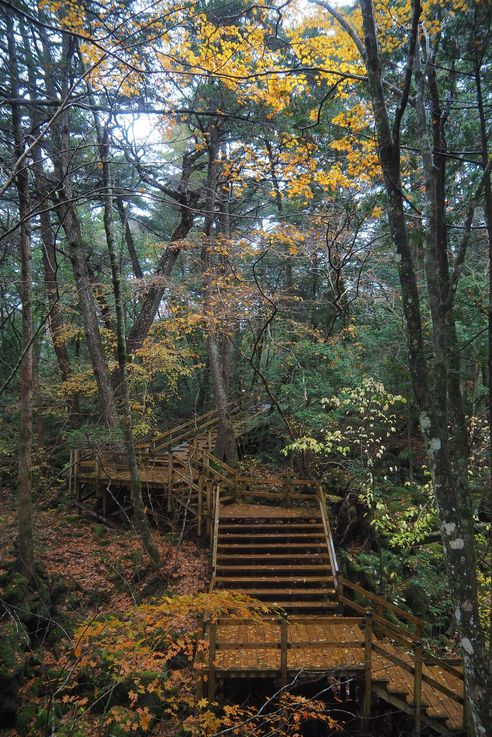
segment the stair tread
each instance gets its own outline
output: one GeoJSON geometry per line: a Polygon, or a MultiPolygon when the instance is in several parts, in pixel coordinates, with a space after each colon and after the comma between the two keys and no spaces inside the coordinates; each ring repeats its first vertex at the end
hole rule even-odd
{"type": "Polygon", "coordinates": [[[306,609],[313,608],[321,608],[332,609],[338,606],[338,602],[333,602],[322,600],[317,600],[313,601],[276,601],[275,604],[276,607],[289,608],[302,608],[306,609]]]}
{"type": "Polygon", "coordinates": [[[333,576],[317,576],[295,577],[275,577],[255,576],[251,578],[250,577],[232,576],[221,576],[216,578],[216,582],[229,582],[233,581],[246,582],[277,582],[281,583],[290,582],[297,582],[301,583],[310,582],[326,582],[333,579],[333,576]]]}
{"type": "Polygon", "coordinates": [[[219,530],[227,528],[228,529],[244,529],[250,531],[253,529],[264,528],[268,529],[297,528],[309,529],[316,528],[323,528],[322,523],[287,523],[277,524],[274,519],[272,522],[266,523],[256,523],[253,525],[247,523],[239,524],[241,523],[232,524],[220,522],[219,526],[219,530]]]}
{"type": "Polygon", "coordinates": [[[313,589],[261,589],[263,588],[255,589],[244,589],[234,588],[233,590],[240,593],[257,596],[262,595],[292,596],[301,595],[321,595],[335,594],[335,590],[320,590],[319,588],[313,589]]]}
{"type": "Polygon", "coordinates": [[[263,533],[257,534],[252,531],[241,533],[223,533],[222,536],[219,530],[219,540],[224,539],[242,538],[246,537],[250,538],[261,539],[282,538],[286,537],[294,539],[309,539],[318,538],[323,541],[324,535],[322,532],[310,534],[306,533],[292,533],[282,530],[281,532],[263,533]]]}
{"type": "MultiPolygon", "coordinates": [[[[250,560],[260,557],[268,562],[272,562],[275,560],[288,560],[292,559],[292,555],[288,554],[262,553],[249,553],[245,554],[224,554],[217,556],[221,559],[234,560],[243,560],[245,559],[250,560]]],[[[328,559],[330,554],[326,553],[317,553],[299,554],[296,556],[296,560],[303,558],[309,561],[313,561],[320,566],[321,563],[321,559],[328,559]]]]}
{"type": "MultiPolygon", "coordinates": [[[[252,572],[269,571],[278,573],[282,578],[286,577],[280,574],[288,573],[292,571],[303,571],[308,570],[318,572],[329,570],[332,571],[326,564],[319,566],[312,565],[298,566],[286,566],[282,567],[261,565],[248,566],[248,565],[243,566],[235,565],[223,565],[219,563],[216,567],[225,572],[232,572],[236,571],[240,572],[244,571],[245,572],[250,571],[252,572]]],[[[333,578],[330,571],[330,574],[325,577],[327,578],[333,578]]]]}
{"type": "Polygon", "coordinates": [[[323,541],[319,543],[282,543],[245,543],[241,544],[239,543],[227,544],[220,542],[218,544],[219,548],[254,548],[263,547],[271,549],[294,548],[303,548],[310,547],[317,548],[323,545],[323,541]]]}

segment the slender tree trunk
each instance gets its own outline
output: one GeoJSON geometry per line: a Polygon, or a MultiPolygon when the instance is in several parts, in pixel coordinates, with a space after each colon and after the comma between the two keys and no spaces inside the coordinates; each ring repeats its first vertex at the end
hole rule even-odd
{"type": "MultiPolygon", "coordinates": [[[[110,430],[116,429],[118,425],[116,405],[106,358],[99,328],[86,252],[86,245],[82,237],[81,226],[73,199],[70,170],[71,147],[70,149],[68,110],[54,122],[52,129],[53,152],[52,156],[59,187],[56,203],[56,212],[67,239],[69,256],[72,264],[83,320],[87,345],[97,386],[100,408],[104,420],[110,430]]],[[[63,68],[62,79],[63,95],[68,88],[68,67],[74,51],[72,40],[64,35],[62,43],[62,62],[63,68]]],[[[50,60],[51,54],[45,43],[45,52],[50,60]]]]}
{"type": "MultiPolygon", "coordinates": [[[[284,224],[284,212],[282,195],[278,180],[273,152],[270,141],[265,138],[265,146],[267,151],[274,193],[278,216],[280,223],[284,224]]],[[[287,253],[285,264],[285,285],[286,291],[290,294],[294,291],[293,269],[293,260],[291,255],[287,253]]]]}
{"type": "MultiPolygon", "coordinates": [[[[32,509],[32,411],[33,389],[33,336],[32,279],[29,180],[28,168],[24,165],[18,172],[15,179],[18,198],[18,207],[20,223],[19,253],[21,265],[21,276],[20,291],[22,310],[22,329],[21,350],[23,354],[20,370],[20,418],[17,509],[18,543],[18,563],[20,571],[29,580],[35,579],[32,509]]],[[[19,75],[16,57],[16,47],[14,25],[11,14],[7,11],[6,17],[11,96],[13,100],[19,99],[19,75]]],[[[24,141],[20,105],[12,102],[12,127],[14,142],[14,160],[18,160],[23,152],[24,141]]]]}
{"type": "MultiPolygon", "coordinates": [[[[42,257],[44,280],[49,309],[49,328],[61,380],[65,383],[72,375],[68,351],[63,335],[64,324],[63,319],[63,309],[59,299],[59,292],[57,279],[56,254],[49,207],[50,203],[50,193],[43,165],[43,155],[41,145],[39,144],[32,149],[34,190],[39,213],[40,233],[42,248],[42,257]]],[[[37,80],[28,31],[21,19],[20,27],[28,76],[31,89],[31,98],[37,88],[37,80]]],[[[74,392],[69,397],[67,403],[70,426],[75,429],[80,426],[80,406],[78,393],[74,392]]],[[[38,108],[33,107],[30,113],[31,129],[37,130],[42,121],[42,117],[38,108]]]]}
{"type": "MultiPolygon", "coordinates": [[[[488,359],[487,363],[488,371],[488,403],[489,441],[489,514],[492,521],[492,191],[490,173],[486,177],[484,188],[485,202],[484,211],[487,231],[489,264],[488,318],[488,359]]],[[[481,61],[479,54],[483,53],[483,40],[478,37],[480,30],[480,18],[477,18],[477,36],[475,44],[476,55],[474,67],[477,101],[480,123],[480,132],[482,165],[485,171],[489,163],[488,140],[488,135],[483,96],[481,76],[481,61]]],[[[489,626],[489,666],[492,674],[492,588],[491,590],[491,610],[489,626]]],[[[489,536],[490,555],[492,556],[492,523],[491,521],[489,536]]],[[[492,574],[492,557],[489,570],[492,574]]]]}
{"type": "MultiPolygon", "coordinates": [[[[131,356],[141,347],[155,318],[160,304],[163,298],[168,281],[179,255],[181,248],[170,245],[163,253],[160,259],[154,274],[151,278],[151,283],[142,296],[139,312],[130,331],[128,342],[128,351],[131,356]]],[[[183,155],[181,179],[179,185],[179,193],[174,194],[178,201],[180,209],[180,219],[170,238],[170,244],[178,242],[186,238],[194,223],[196,209],[200,193],[189,190],[189,182],[192,172],[193,155],[183,155]]]]}
{"type": "Polygon", "coordinates": [[[145,511],[142,494],[142,486],[137,463],[135,444],[134,439],[127,365],[127,354],[124,307],[120,269],[116,250],[113,223],[113,205],[112,188],[108,158],[108,134],[106,128],[103,133],[96,119],[96,128],[99,140],[99,145],[103,170],[104,212],[104,226],[111,268],[116,317],[116,327],[119,392],[123,430],[128,466],[130,474],[130,489],[134,524],[137,533],[147,554],[155,566],[160,566],[160,555],[153,541],[150,525],[145,511]]]}
{"type": "MultiPolygon", "coordinates": [[[[410,365],[422,432],[426,441],[429,466],[432,473],[451,591],[455,606],[455,616],[460,634],[465,672],[465,678],[472,716],[477,737],[485,737],[492,720],[490,692],[490,675],[478,613],[474,558],[474,543],[471,537],[469,520],[462,518],[464,512],[449,455],[449,440],[447,420],[447,340],[446,321],[437,255],[437,213],[435,209],[436,186],[432,155],[427,140],[427,129],[423,127],[425,112],[423,101],[423,87],[419,86],[418,111],[426,182],[427,220],[426,276],[433,324],[434,363],[432,372],[433,386],[430,392],[427,363],[423,347],[419,298],[406,229],[401,188],[399,140],[399,129],[394,139],[389,125],[378,52],[376,31],[371,0],[360,0],[363,19],[365,58],[375,120],[379,154],[389,201],[388,214],[391,229],[398,256],[400,281],[409,340],[410,365]]],[[[414,15],[420,16],[420,4],[414,0],[414,15]]]]}
{"type": "Polygon", "coordinates": [[[143,279],[143,274],[136,248],[132,232],[129,223],[128,212],[128,208],[125,207],[122,197],[116,197],[116,203],[120,219],[124,232],[125,241],[135,277],[139,279],[143,279]]]}
{"type": "Polygon", "coordinates": [[[217,431],[215,454],[232,466],[236,466],[238,462],[235,434],[229,410],[227,391],[227,383],[224,379],[224,367],[220,347],[220,339],[214,319],[211,301],[212,295],[212,278],[215,267],[212,261],[211,243],[218,184],[217,159],[219,148],[219,134],[217,126],[214,122],[209,128],[208,146],[209,154],[205,200],[204,235],[205,242],[203,247],[201,256],[204,282],[205,303],[209,319],[207,339],[207,349],[209,366],[214,390],[214,398],[219,420],[217,431]]]}

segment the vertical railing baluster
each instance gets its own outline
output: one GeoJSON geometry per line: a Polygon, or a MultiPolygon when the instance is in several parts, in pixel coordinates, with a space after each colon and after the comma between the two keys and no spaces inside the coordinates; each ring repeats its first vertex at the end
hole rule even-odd
{"type": "Polygon", "coordinates": [[[363,695],[361,731],[364,735],[368,733],[369,722],[371,714],[372,686],[372,650],[373,628],[373,615],[371,611],[367,611],[365,618],[365,630],[364,653],[364,674],[363,695]]]}
{"type": "Polygon", "coordinates": [[[210,621],[209,626],[209,641],[208,664],[208,697],[209,701],[213,701],[215,699],[216,689],[216,667],[215,663],[217,644],[217,622],[210,621]]]}
{"type": "Polygon", "coordinates": [[[280,678],[282,687],[286,686],[288,681],[288,621],[284,618],[280,618],[280,678]]]}
{"type": "Polygon", "coordinates": [[[421,728],[422,691],[422,677],[423,655],[423,650],[422,641],[414,642],[414,705],[415,709],[414,722],[414,737],[420,737],[421,728]]]}

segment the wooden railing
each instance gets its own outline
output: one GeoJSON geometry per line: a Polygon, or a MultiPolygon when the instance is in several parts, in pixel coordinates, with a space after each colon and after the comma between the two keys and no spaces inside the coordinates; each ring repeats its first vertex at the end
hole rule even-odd
{"type": "Polygon", "coordinates": [[[221,489],[220,484],[217,484],[213,494],[212,515],[213,523],[211,526],[211,539],[210,541],[212,550],[210,583],[209,590],[214,591],[217,565],[218,538],[220,511],[220,495],[221,489]]]}
{"type": "MultiPolygon", "coordinates": [[[[188,442],[196,438],[197,434],[209,433],[209,441],[208,446],[211,451],[211,446],[210,431],[218,426],[219,420],[217,410],[213,409],[208,412],[187,421],[164,432],[157,435],[149,441],[138,444],[137,448],[141,456],[145,456],[168,450],[174,446],[184,442],[188,442]]],[[[240,411],[240,407],[238,403],[232,403],[229,408],[230,414],[234,416],[240,411]]],[[[254,407],[249,411],[254,411],[254,407]]]]}
{"type": "Polygon", "coordinates": [[[318,482],[316,495],[319,504],[321,517],[329,556],[335,589],[338,591],[339,587],[339,568],[329,519],[327,512],[326,496],[321,483],[318,482]]]}
{"type": "MultiPolygon", "coordinates": [[[[372,659],[373,652],[388,662],[399,667],[413,677],[414,734],[420,735],[422,719],[422,711],[424,700],[422,694],[423,685],[427,684],[453,701],[462,710],[462,725],[466,725],[466,709],[464,693],[464,677],[463,672],[443,659],[437,658],[425,650],[421,640],[402,635],[394,630],[394,626],[389,627],[379,619],[376,625],[376,616],[370,611],[366,614],[366,641],[369,651],[368,657],[372,659]],[[455,688],[449,688],[423,669],[430,666],[440,668],[455,678],[455,688]],[[401,657],[383,646],[385,638],[402,646],[407,657],[401,657]],[[379,637],[374,637],[373,632],[374,628],[377,632],[379,637]],[[367,631],[371,631],[370,637],[367,636],[367,631]]],[[[367,698],[368,702],[364,711],[365,718],[369,720],[370,714],[371,688],[372,683],[368,682],[365,688],[370,690],[367,698]]]]}
{"type": "Polygon", "coordinates": [[[289,667],[288,654],[290,650],[297,649],[310,650],[314,651],[345,648],[350,649],[363,649],[364,641],[360,639],[351,641],[331,640],[303,640],[293,639],[290,635],[290,627],[302,624],[316,625],[329,621],[330,626],[345,625],[363,625],[365,619],[350,617],[300,617],[294,616],[289,618],[273,616],[268,618],[264,616],[250,619],[222,618],[216,622],[208,622],[208,677],[209,699],[213,699],[215,695],[217,667],[217,652],[231,650],[274,650],[279,651],[278,667],[270,669],[272,677],[280,679],[282,685],[287,685],[289,672],[295,669],[289,667]],[[278,625],[278,636],[269,641],[262,640],[254,641],[231,641],[220,638],[220,625],[248,624],[255,625],[261,628],[264,623],[278,625]]]}
{"type": "Polygon", "coordinates": [[[153,454],[157,452],[167,450],[173,446],[183,442],[186,442],[194,438],[198,432],[203,432],[214,427],[218,424],[218,415],[216,410],[212,410],[202,415],[187,421],[164,432],[159,434],[149,441],[145,443],[139,443],[137,447],[140,454],[143,455],[153,454]]]}
{"type": "Polygon", "coordinates": [[[316,502],[316,491],[318,487],[318,482],[307,479],[298,479],[293,477],[289,474],[278,486],[274,487],[271,482],[263,482],[254,480],[251,476],[241,475],[237,476],[237,501],[243,502],[259,500],[272,501],[288,506],[305,503],[312,504],[316,502]]]}
{"type": "MultiPolygon", "coordinates": [[[[462,671],[447,661],[435,656],[424,648],[421,639],[425,625],[424,621],[380,596],[366,590],[362,587],[340,576],[338,576],[338,599],[344,606],[357,612],[365,614],[366,628],[366,642],[368,627],[371,634],[370,639],[370,653],[374,652],[389,662],[398,666],[413,676],[414,682],[415,734],[420,734],[422,711],[422,684],[426,683],[447,696],[463,708],[463,724],[465,724],[464,676],[462,671]],[[454,690],[444,685],[423,670],[423,666],[436,666],[454,677],[460,685],[454,690]],[[384,648],[384,639],[398,643],[410,657],[409,661],[384,648]],[[346,596],[347,591],[357,594],[362,603],[356,602],[346,596]],[[386,612],[394,619],[386,618],[386,612]],[[373,632],[377,632],[377,638],[373,638],[373,632]]],[[[370,696],[367,696],[368,701],[363,710],[366,720],[370,715],[370,696]]],[[[370,684],[366,684],[366,694],[368,688],[370,693],[370,684]]]]}
{"type": "Polygon", "coordinates": [[[367,733],[371,712],[373,683],[381,680],[380,666],[375,670],[373,655],[378,655],[391,665],[395,665],[413,677],[413,702],[407,702],[413,707],[414,733],[419,736],[422,722],[422,712],[425,707],[422,690],[425,683],[450,699],[463,710],[463,725],[466,719],[463,680],[463,673],[448,663],[425,652],[421,640],[410,640],[379,623],[376,628],[373,612],[369,611],[362,617],[274,617],[262,617],[247,619],[222,618],[217,622],[208,622],[208,679],[209,699],[213,699],[215,695],[217,672],[221,670],[217,665],[217,653],[229,650],[272,650],[279,651],[278,666],[268,669],[269,674],[280,679],[282,685],[287,685],[289,673],[295,669],[289,667],[288,652],[293,649],[327,651],[340,648],[362,650],[357,669],[361,671],[362,700],[361,709],[363,733],[367,733]],[[342,636],[334,640],[301,641],[290,637],[290,627],[304,623],[311,625],[320,624],[329,621],[330,628],[348,624],[360,626],[365,631],[362,638],[355,640],[344,640],[342,636]],[[251,624],[260,627],[264,624],[278,625],[278,634],[272,633],[272,639],[266,642],[264,638],[254,641],[228,640],[221,636],[220,625],[251,624]],[[436,666],[456,678],[454,689],[443,684],[426,671],[428,666],[436,666]],[[385,648],[381,635],[404,646],[404,655],[400,656],[385,648]]]}
{"type": "Polygon", "coordinates": [[[338,581],[338,597],[341,604],[359,613],[364,613],[369,610],[374,614],[374,621],[403,634],[411,640],[420,640],[425,626],[425,622],[411,613],[386,600],[381,596],[368,591],[359,585],[339,576],[338,581]],[[347,596],[348,591],[358,595],[362,602],[357,602],[347,596]],[[387,612],[391,613],[393,619],[398,621],[393,621],[385,616],[387,612]]]}

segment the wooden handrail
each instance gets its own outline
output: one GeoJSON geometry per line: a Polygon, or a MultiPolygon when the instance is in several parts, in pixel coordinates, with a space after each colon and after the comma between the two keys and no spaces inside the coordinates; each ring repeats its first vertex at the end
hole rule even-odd
{"type": "Polygon", "coordinates": [[[157,442],[162,439],[172,436],[179,432],[192,428],[196,431],[200,428],[203,423],[213,416],[217,415],[217,411],[214,409],[178,425],[173,427],[168,430],[158,434],[148,441],[137,444],[137,449],[149,447],[153,443],[157,442]]]}
{"type": "Polygon", "coordinates": [[[223,461],[219,459],[210,452],[204,449],[202,452],[202,457],[204,460],[207,459],[214,464],[219,466],[227,473],[235,477],[236,473],[235,469],[230,466],[223,461]]]}
{"type": "Polygon", "coordinates": [[[218,539],[218,533],[220,513],[220,484],[217,484],[216,491],[214,498],[214,516],[213,533],[212,556],[212,565],[211,576],[210,591],[214,590],[215,583],[217,563],[218,539]]]}
{"type": "Polygon", "coordinates": [[[368,591],[359,585],[355,584],[340,576],[339,581],[343,588],[347,588],[352,590],[382,607],[391,611],[401,619],[404,619],[418,627],[423,628],[425,625],[425,621],[421,619],[401,608],[395,605],[378,595],[368,591]]]}
{"type": "MultiPolygon", "coordinates": [[[[335,626],[349,624],[359,625],[364,622],[364,618],[358,617],[348,617],[328,615],[324,616],[320,615],[313,615],[312,617],[292,615],[289,618],[289,624],[313,624],[326,622],[328,621],[335,626]]],[[[263,615],[262,613],[261,617],[253,618],[234,617],[230,616],[220,617],[220,622],[227,625],[238,624],[258,624],[259,621],[273,623],[278,623],[279,619],[278,615],[263,615]]]]}
{"type": "Polygon", "coordinates": [[[324,492],[320,483],[317,484],[317,495],[326,541],[334,583],[335,589],[338,590],[339,584],[339,571],[335,548],[328,516],[326,512],[326,498],[324,492]]]}

